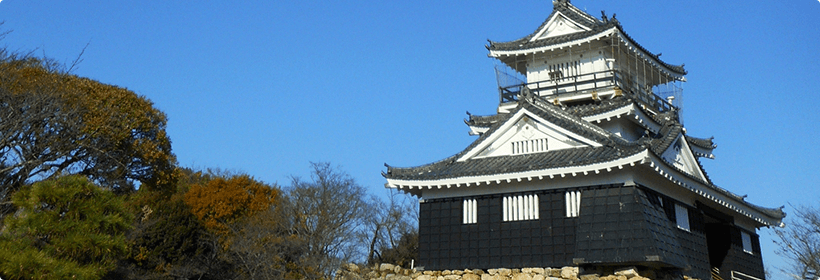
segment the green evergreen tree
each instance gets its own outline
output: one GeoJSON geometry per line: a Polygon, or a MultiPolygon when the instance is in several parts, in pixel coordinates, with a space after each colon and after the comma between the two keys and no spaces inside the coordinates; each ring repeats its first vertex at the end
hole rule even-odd
{"type": "Polygon", "coordinates": [[[22,188],[13,196],[13,201],[18,210],[15,214],[7,217],[4,228],[0,230],[0,274],[3,279],[98,279],[115,267],[118,258],[126,254],[128,248],[126,244],[125,233],[129,230],[132,217],[123,205],[123,198],[90,182],[83,176],[66,176],[39,182],[22,188]]]}
{"type": "Polygon", "coordinates": [[[184,198],[191,185],[205,183],[213,179],[211,174],[199,172],[181,167],[178,171],[179,179],[175,188],[162,190],[142,188],[130,196],[127,203],[135,217],[132,230],[127,234],[127,241],[131,247],[129,256],[121,261],[118,267],[104,278],[108,279],[235,279],[232,269],[233,266],[222,257],[217,236],[209,231],[191,211],[190,207],[185,203],[184,198]]]}

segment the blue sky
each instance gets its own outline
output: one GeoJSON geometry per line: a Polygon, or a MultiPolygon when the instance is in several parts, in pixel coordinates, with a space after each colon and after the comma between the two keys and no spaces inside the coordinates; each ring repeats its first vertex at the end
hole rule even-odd
{"type": "MultiPolygon", "coordinates": [[[[307,176],[310,161],[327,161],[342,168],[375,194],[384,194],[383,164],[413,166],[435,161],[459,152],[473,140],[463,122],[466,110],[474,114],[493,114],[498,101],[492,59],[487,57],[486,40],[508,41],[530,34],[552,11],[551,1],[296,1],[146,1],[73,1],[3,0],[0,4],[1,29],[13,31],[0,43],[11,50],[30,51],[69,63],[87,46],[76,74],[130,89],[149,98],[169,116],[168,130],[180,165],[200,168],[215,167],[246,172],[266,182],[289,185],[288,175],[307,176]]],[[[664,62],[686,65],[688,82],[684,84],[684,122],[690,136],[715,137],[717,159],[702,161],[714,183],[738,194],[749,194],[748,201],[770,207],[797,205],[818,204],[818,178],[820,102],[816,94],[820,78],[820,2],[813,0],[764,1],[628,1],[574,0],[573,4],[599,18],[601,9],[617,16],[627,33],[653,53],[662,52],[664,62]]],[[[773,272],[785,263],[773,253],[770,230],[760,231],[765,263],[773,272]]],[[[775,273],[774,280],[786,277],[775,273]]]]}

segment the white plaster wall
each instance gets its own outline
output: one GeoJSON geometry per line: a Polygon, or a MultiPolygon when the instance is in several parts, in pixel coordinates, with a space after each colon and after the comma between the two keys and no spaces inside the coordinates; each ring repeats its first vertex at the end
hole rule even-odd
{"type": "Polygon", "coordinates": [[[513,154],[512,147],[512,142],[524,141],[534,139],[541,139],[545,140],[549,151],[574,148],[586,145],[579,142],[562,132],[555,129],[555,128],[536,121],[524,121],[522,120],[513,127],[498,138],[487,148],[477,155],[478,158],[483,157],[505,156],[513,154]]]}
{"type": "Polygon", "coordinates": [[[557,56],[549,56],[545,54],[535,54],[527,64],[527,82],[530,83],[549,80],[550,65],[555,65],[579,61],[581,65],[567,69],[563,73],[565,77],[575,75],[608,70],[605,60],[603,52],[596,50],[587,50],[572,53],[571,58],[569,51],[561,50],[564,54],[557,56]]]}
{"type": "Polygon", "coordinates": [[[624,118],[615,118],[609,121],[604,121],[600,123],[592,122],[594,124],[623,138],[628,141],[634,141],[638,140],[643,133],[643,128],[636,124],[624,118]]]}

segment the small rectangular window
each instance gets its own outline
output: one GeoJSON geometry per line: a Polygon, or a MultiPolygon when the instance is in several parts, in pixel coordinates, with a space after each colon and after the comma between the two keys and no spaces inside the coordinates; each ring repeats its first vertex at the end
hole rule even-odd
{"type": "Polygon", "coordinates": [[[690,226],[689,222],[688,209],[685,207],[679,204],[675,204],[675,211],[677,224],[678,228],[688,231],[690,231],[690,226]]]}
{"type": "Polygon", "coordinates": [[[579,191],[569,191],[565,193],[566,211],[566,217],[578,217],[580,208],[581,192],[579,191]]]}
{"type": "Polygon", "coordinates": [[[517,196],[507,196],[503,197],[502,206],[503,218],[502,216],[503,221],[539,220],[539,202],[538,195],[519,195],[517,196]]]}
{"type": "Polygon", "coordinates": [[[477,206],[476,199],[464,199],[463,202],[463,223],[466,224],[473,224],[477,223],[477,206]]]}
{"type": "Polygon", "coordinates": [[[546,138],[541,139],[535,139],[518,141],[510,143],[511,147],[512,154],[522,154],[539,152],[543,152],[548,150],[548,143],[546,138]]]}
{"type": "Polygon", "coordinates": [[[750,254],[753,254],[751,238],[751,236],[749,233],[741,231],[741,235],[742,241],[743,251],[750,254]]]}

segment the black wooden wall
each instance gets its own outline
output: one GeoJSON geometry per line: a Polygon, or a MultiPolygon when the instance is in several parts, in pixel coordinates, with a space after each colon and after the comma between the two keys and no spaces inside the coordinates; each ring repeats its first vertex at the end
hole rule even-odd
{"type": "MultiPolygon", "coordinates": [[[[704,216],[698,208],[688,207],[690,230],[686,231],[676,228],[674,209],[675,201],[644,187],[626,187],[622,185],[605,185],[572,189],[550,190],[516,193],[511,195],[538,194],[540,220],[502,222],[502,195],[491,195],[427,200],[420,204],[419,223],[419,265],[431,270],[478,268],[554,267],[622,263],[653,266],[662,265],[681,268],[689,275],[708,280],[710,267],[704,216]],[[565,193],[572,190],[582,190],[580,217],[566,218],[565,193]],[[464,198],[477,199],[477,224],[463,224],[463,202],[464,198]],[[656,261],[647,261],[647,256],[659,256],[656,261]]],[[[743,253],[739,228],[729,225],[726,241],[720,240],[716,243],[731,243],[724,260],[719,267],[722,272],[737,270],[760,278],[764,277],[757,234],[751,232],[754,254],[743,253]]]]}
{"type": "Polygon", "coordinates": [[[762,279],[766,278],[760,250],[759,237],[756,233],[750,233],[752,245],[752,254],[743,251],[741,235],[741,229],[734,227],[730,227],[730,241],[728,252],[723,262],[719,268],[722,279],[731,279],[731,271],[740,271],[744,273],[762,279]]]}
{"type": "Polygon", "coordinates": [[[565,218],[564,191],[544,191],[520,193],[515,194],[539,194],[540,219],[536,220],[502,222],[502,195],[492,195],[472,197],[476,199],[478,204],[476,224],[462,224],[462,202],[464,198],[428,200],[420,204],[419,223],[419,265],[432,270],[445,269],[520,267],[558,267],[571,265],[575,247],[576,218],[565,218]]]}

